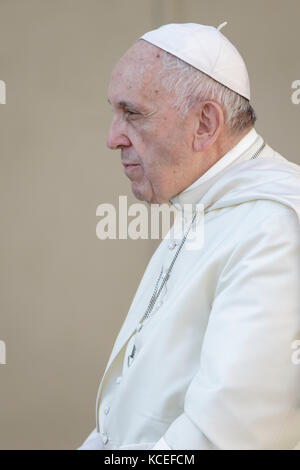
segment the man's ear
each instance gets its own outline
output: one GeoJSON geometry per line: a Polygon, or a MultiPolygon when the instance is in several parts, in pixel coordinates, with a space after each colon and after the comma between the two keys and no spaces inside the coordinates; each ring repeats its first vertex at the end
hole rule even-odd
{"type": "Polygon", "coordinates": [[[193,148],[195,152],[203,152],[216,141],[220,133],[223,129],[225,124],[225,118],[224,113],[221,107],[217,102],[213,101],[201,101],[199,105],[196,115],[195,128],[193,144],[193,148]]]}

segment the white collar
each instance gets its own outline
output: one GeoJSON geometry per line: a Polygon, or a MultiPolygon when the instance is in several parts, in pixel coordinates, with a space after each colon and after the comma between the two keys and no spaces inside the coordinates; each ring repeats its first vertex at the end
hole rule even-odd
{"type": "Polygon", "coordinates": [[[255,141],[258,135],[255,129],[253,127],[241,140],[222,157],[213,165],[202,175],[198,179],[182,192],[183,193],[195,188],[212,177],[239,158],[241,154],[245,152],[255,141]]]}
{"type": "Polygon", "coordinates": [[[170,199],[170,203],[179,208],[183,202],[195,202],[195,198],[199,201],[203,195],[214,182],[228,169],[243,160],[248,159],[249,155],[248,155],[254,144],[262,143],[263,139],[259,135],[253,127],[241,140],[222,157],[202,175],[188,187],[177,195],[170,199]]]}

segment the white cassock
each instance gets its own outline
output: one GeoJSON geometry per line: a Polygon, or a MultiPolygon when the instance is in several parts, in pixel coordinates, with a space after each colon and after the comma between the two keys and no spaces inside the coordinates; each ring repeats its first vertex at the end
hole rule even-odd
{"type": "Polygon", "coordinates": [[[176,251],[167,237],[163,240],[151,258],[115,343],[98,391],[96,427],[80,449],[261,449],[294,449],[300,438],[300,356],[294,348],[300,338],[300,167],[284,158],[267,145],[256,159],[250,159],[262,145],[263,140],[253,128],[242,140],[187,189],[170,201],[179,208],[188,203],[201,203],[204,207],[204,244],[199,251],[188,250],[185,244],[179,254],[170,277],[150,317],[140,330],[139,323],[145,312],[161,269],[167,269],[176,251]],[[134,342],[137,348],[135,358],[129,367],[127,361],[134,342]]]}

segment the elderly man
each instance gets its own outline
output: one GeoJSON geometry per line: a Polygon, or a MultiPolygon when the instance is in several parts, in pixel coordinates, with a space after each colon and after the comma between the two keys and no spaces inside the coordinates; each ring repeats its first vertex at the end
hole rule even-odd
{"type": "Polygon", "coordinates": [[[171,203],[180,211],[186,203],[203,207],[204,240],[200,250],[187,250],[185,236],[180,240],[163,239],[150,261],[116,341],[100,385],[97,400],[96,428],[79,449],[294,449],[300,438],[300,365],[294,356],[300,337],[300,168],[273,150],[254,129],[255,113],[251,106],[248,76],[243,59],[218,28],[194,24],[173,24],[145,34],[127,51],[114,68],[109,88],[109,100],[115,112],[106,143],[112,149],[121,149],[122,162],[135,196],[151,204],[171,203]]]}

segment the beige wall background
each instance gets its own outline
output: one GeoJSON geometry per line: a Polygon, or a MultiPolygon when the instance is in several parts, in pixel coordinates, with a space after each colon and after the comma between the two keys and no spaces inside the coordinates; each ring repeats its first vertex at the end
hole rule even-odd
{"type": "Polygon", "coordinates": [[[239,48],[248,66],[252,87],[253,104],[258,114],[257,129],[270,145],[290,160],[300,163],[299,144],[300,105],[291,104],[292,82],[300,79],[299,42],[299,23],[300,5],[298,0],[251,0],[0,0],[0,77],[7,85],[7,103],[0,106],[0,210],[1,216],[0,251],[0,339],[7,343],[7,365],[0,365],[0,449],[75,449],[95,426],[95,404],[97,389],[116,336],[126,315],[137,286],[157,242],[142,240],[99,241],[96,237],[96,207],[103,202],[118,204],[118,195],[129,195],[129,202],[135,202],[120,164],[120,153],[106,150],[105,139],[111,116],[106,94],[111,70],[115,62],[136,39],[145,32],[167,22],[196,22],[213,25],[228,21],[224,34],[239,48]]]}

